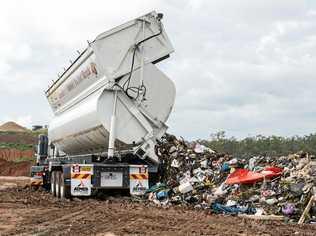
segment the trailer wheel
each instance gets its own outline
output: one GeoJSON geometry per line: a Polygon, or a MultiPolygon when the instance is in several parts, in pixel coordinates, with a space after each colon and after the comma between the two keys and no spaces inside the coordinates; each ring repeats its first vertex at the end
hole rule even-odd
{"type": "Polygon", "coordinates": [[[70,186],[66,185],[65,184],[65,180],[64,173],[61,172],[60,177],[60,198],[64,199],[65,198],[70,198],[70,186]]]}
{"type": "Polygon", "coordinates": [[[52,171],[54,172],[51,172],[51,176],[50,179],[51,177],[50,183],[51,181],[51,192],[53,196],[56,196],[56,171],[52,171]]]}
{"type": "Polygon", "coordinates": [[[56,189],[56,197],[60,198],[60,185],[61,179],[60,181],[62,173],[61,171],[57,171],[55,172],[56,176],[56,183],[55,181],[56,185],[55,183],[56,189]]]}

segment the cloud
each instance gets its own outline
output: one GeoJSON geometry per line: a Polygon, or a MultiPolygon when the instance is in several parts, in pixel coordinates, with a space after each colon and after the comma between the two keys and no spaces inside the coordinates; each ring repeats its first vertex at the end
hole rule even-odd
{"type": "Polygon", "coordinates": [[[266,1],[262,2],[249,0],[238,1],[213,1],[201,0],[179,1],[142,0],[128,1],[34,1],[6,1],[0,9],[0,91],[2,112],[0,120],[5,118],[32,117],[22,122],[47,124],[52,115],[43,92],[51,82],[76,56],[76,50],[83,50],[86,46],[86,40],[92,40],[101,32],[155,9],[164,13],[164,25],[175,48],[175,52],[171,57],[157,65],[176,83],[177,95],[175,107],[168,122],[171,132],[190,138],[207,138],[210,133],[220,130],[226,130],[229,135],[244,137],[250,134],[281,135],[305,134],[315,131],[314,119],[316,112],[314,104],[316,96],[313,90],[316,86],[314,67],[316,60],[316,8],[310,2],[295,0],[266,1]]]}

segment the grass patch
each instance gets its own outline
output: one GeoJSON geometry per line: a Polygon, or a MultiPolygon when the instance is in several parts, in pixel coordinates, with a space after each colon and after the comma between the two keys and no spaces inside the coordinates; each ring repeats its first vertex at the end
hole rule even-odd
{"type": "Polygon", "coordinates": [[[35,157],[23,157],[13,160],[14,163],[27,162],[35,162],[35,157]]]}
{"type": "Polygon", "coordinates": [[[5,149],[15,149],[23,151],[33,149],[33,145],[31,144],[27,144],[11,143],[0,143],[0,148],[5,149]]]}
{"type": "Polygon", "coordinates": [[[44,129],[40,129],[35,131],[30,131],[32,134],[33,135],[37,137],[37,136],[41,134],[48,135],[48,129],[42,128],[44,129]]]}

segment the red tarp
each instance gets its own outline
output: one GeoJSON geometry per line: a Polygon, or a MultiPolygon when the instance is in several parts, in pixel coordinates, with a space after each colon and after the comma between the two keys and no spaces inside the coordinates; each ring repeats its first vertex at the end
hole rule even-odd
{"type": "Polygon", "coordinates": [[[260,172],[255,172],[245,169],[237,169],[232,173],[228,176],[225,183],[230,185],[231,184],[252,184],[258,182],[263,181],[264,178],[269,179],[278,176],[282,174],[283,169],[278,167],[266,167],[265,169],[260,172]]]}

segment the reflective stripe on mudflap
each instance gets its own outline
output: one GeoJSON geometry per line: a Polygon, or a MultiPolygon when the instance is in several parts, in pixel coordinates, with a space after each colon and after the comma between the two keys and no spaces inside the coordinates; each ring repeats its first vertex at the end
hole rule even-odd
{"type": "Polygon", "coordinates": [[[148,174],[130,174],[130,179],[133,180],[147,180],[148,178],[148,174]]]}
{"type": "Polygon", "coordinates": [[[91,179],[91,175],[89,174],[72,174],[71,177],[73,179],[91,179]]]}

